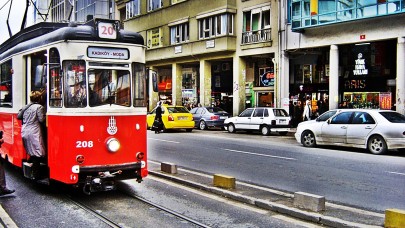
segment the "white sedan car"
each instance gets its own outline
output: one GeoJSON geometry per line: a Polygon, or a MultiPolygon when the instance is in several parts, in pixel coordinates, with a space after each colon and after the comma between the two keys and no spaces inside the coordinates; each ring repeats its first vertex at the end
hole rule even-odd
{"type": "Polygon", "coordinates": [[[255,108],[248,108],[242,112],[239,116],[228,118],[224,120],[225,127],[230,133],[234,133],[238,130],[251,131],[260,131],[264,135],[268,135],[272,132],[277,132],[281,135],[286,135],[290,130],[291,119],[288,114],[284,109],[280,108],[257,107],[255,108]]]}
{"type": "Polygon", "coordinates": [[[306,121],[299,124],[295,136],[297,141],[307,147],[313,147],[317,145],[331,145],[355,147],[368,149],[372,154],[383,154],[392,149],[401,149],[405,148],[405,116],[394,111],[384,110],[349,109],[347,110],[339,110],[331,117],[325,121],[325,119],[318,119],[311,121],[306,121]]]}

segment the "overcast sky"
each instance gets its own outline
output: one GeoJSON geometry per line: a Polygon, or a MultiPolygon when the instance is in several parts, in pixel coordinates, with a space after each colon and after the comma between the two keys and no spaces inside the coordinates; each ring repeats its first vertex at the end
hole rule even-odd
{"type": "Polygon", "coordinates": [[[2,43],[9,38],[9,34],[6,21],[8,16],[11,2],[12,2],[12,5],[9,18],[9,24],[13,35],[19,32],[25,9],[26,0],[0,0],[0,44],[2,43]]]}

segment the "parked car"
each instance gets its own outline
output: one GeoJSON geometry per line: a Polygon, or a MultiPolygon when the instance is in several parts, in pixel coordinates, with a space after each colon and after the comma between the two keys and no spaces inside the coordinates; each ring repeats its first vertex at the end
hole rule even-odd
{"type": "Polygon", "coordinates": [[[210,127],[218,127],[223,128],[224,126],[224,120],[228,118],[229,118],[230,114],[224,110],[218,107],[196,107],[190,110],[190,111],[193,116],[195,123],[195,127],[199,128],[200,130],[204,130],[210,127]]]}
{"type": "Polygon", "coordinates": [[[238,116],[229,118],[224,121],[228,132],[233,133],[238,130],[253,131],[260,131],[264,135],[268,135],[272,132],[277,132],[281,135],[286,135],[290,131],[291,123],[291,119],[288,114],[284,109],[279,108],[259,107],[254,108],[249,108],[245,110],[238,116]]]}
{"type": "MultiPolygon", "coordinates": [[[[188,132],[192,131],[194,127],[194,123],[192,114],[184,107],[183,106],[179,106],[165,105],[165,104],[161,106],[163,108],[162,117],[164,127],[164,130],[169,129],[184,129],[188,132]]],[[[147,114],[147,126],[149,129],[151,128],[155,118],[156,112],[156,108],[147,114]]]]}
{"type": "Polygon", "coordinates": [[[309,121],[303,122],[298,125],[295,137],[297,141],[306,147],[314,147],[317,145],[333,145],[363,148],[367,149],[374,154],[383,154],[392,149],[400,149],[405,148],[405,116],[394,111],[388,110],[379,110],[353,109],[345,110],[343,109],[325,121],[309,121]]]}

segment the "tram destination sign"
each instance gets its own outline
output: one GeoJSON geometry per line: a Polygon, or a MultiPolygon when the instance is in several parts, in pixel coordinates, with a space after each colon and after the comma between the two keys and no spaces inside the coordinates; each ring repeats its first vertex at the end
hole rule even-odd
{"type": "Polygon", "coordinates": [[[112,48],[94,47],[90,47],[87,49],[87,53],[88,57],[93,58],[112,59],[125,59],[125,60],[129,59],[129,53],[128,49],[112,48]]]}

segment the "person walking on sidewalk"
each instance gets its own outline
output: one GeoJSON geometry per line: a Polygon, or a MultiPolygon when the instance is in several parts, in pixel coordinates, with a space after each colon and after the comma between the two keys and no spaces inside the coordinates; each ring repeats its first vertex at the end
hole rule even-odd
{"type": "Polygon", "coordinates": [[[304,105],[303,117],[303,121],[311,120],[311,116],[312,112],[311,107],[311,101],[308,99],[306,102],[305,107],[304,105]]]}
{"type": "Polygon", "coordinates": [[[155,131],[155,134],[159,134],[163,129],[162,112],[162,101],[160,101],[157,103],[155,119],[152,127],[155,131]]]}
{"type": "MultiPolygon", "coordinates": [[[[4,166],[4,160],[2,159],[0,159],[0,196],[1,196],[14,193],[16,191],[14,190],[8,189],[6,186],[6,180],[4,166]]],[[[0,131],[0,147],[4,142],[3,135],[3,131],[0,131]]]]}

